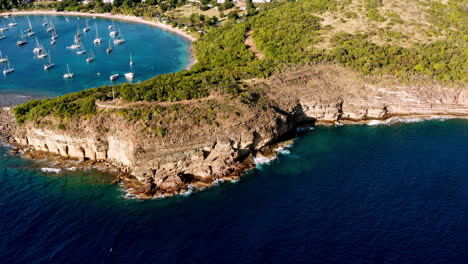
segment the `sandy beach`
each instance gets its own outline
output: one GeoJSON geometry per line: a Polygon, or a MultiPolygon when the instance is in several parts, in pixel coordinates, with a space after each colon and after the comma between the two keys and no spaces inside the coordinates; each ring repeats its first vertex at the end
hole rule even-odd
{"type": "Polygon", "coordinates": [[[36,10],[34,11],[28,11],[6,12],[0,13],[2,16],[11,14],[16,16],[19,15],[48,15],[71,16],[83,16],[104,18],[122,20],[132,22],[145,24],[159,28],[168,31],[173,32],[192,42],[197,39],[183,30],[177,28],[173,28],[172,26],[158,22],[146,20],[140,17],[125,15],[106,13],[99,13],[65,12],[60,12],[51,10],[47,11],[36,10]]]}

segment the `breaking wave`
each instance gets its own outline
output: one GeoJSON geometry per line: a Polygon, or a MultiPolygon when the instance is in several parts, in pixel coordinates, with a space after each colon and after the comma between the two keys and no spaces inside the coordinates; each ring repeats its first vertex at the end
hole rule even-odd
{"type": "Polygon", "coordinates": [[[43,172],[50,173],[55,173],[57,174],[61,172],[62,170],[63,169],[55,168],[41,168],[42,173],[43,172]]]}

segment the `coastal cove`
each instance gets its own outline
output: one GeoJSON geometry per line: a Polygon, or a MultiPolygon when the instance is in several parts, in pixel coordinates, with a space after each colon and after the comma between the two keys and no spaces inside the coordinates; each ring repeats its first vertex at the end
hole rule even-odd
{"type": "Polygon", "coordinates": [[[19,12],[13,16],[19,25],[3,33],[8,37],[0,41],[0,50],[4,56],[8,57],[15,71],[0,78],[0,105],[13,105],[31,98],[53,97],[89,88],[128,82],[135,83],[146,80],[158,75],[188,69],[194,62],[193,55],[190,46],[192,40],[180,34],[141,21],[129,18],[125,20],[118,16],[114,18],[107,16],[90,16],[64,13],[36,11],[32,12],[19,12]],[[109,35],[109,31],[107,27],[113,24],[121,30],[126,42],[113,48],[112,53],[106,54],[109,40],[114,40],[109,35]],[[79,28],[80,32],[85,26],[87,22],[91,30],[85,33],[81,31],[83,45],[87,53],[82,55],[76,55],[75,51],[66,48],[73,43],[73,35],[79,28]],[[46,71],[42,69],[48,58],[39,59],[35,58],[32,50],[36,45],[35,37],[50,55],[55,67],[46,71]],[[28,44],[19,47],[14,44],[20,35],[20,30],[26,28],[28,24],[27,17],[30,17],[36,35],[28,38],[28,44]],[[41,24],[45,17],[53,23],[59,36],[54,45],[50,44],[50,35],[41,24]],[[62,76],[67,70],[67,63],[75,74],[74,78],[65,81],[62,76]],[[96,25],[103,42],[99,45],[93,44],[93,40],[96,36],[96,25]],[[134,80],[127,80],[122,75],[129,71],[135,71],[135,76],[134,80]],[[109,75],[120,72],[121,78],[113,82],[109,81],[109,75]],[[135,63],[133,67],[129,67],[129,59],[130,53],[135,63]],[[85,61],[88,56],[94,56],[95,60],[89,63],[85,61]],[[22,78],[22,74],[28,74],[28,78],[22,78]]]}
{"type": "Polygon", "coordinates": [[[297,263],[371,263],[375,262],[406,263],[438,263],[442,262],[461,263],[465,261],[468,242],[463,232],[466,221],[468,197],[468,183],[464,173],[468,170],[466,159],[468,153],[466,131],[468,125],[466,120],[451,119],[443,121],[437,120],[387,126],[348,125],[336,127],[317,127],[302,134],[293,145],[285,146],[277,158],[248,172],[244,178],[235,184],[228,183],[206,191],[167,199],[144,201],[125,199],[125,192],[106,175],[93,170],[81,172],[65,171],[59,173],[40,171],[50,165],[9,155],[7,147],[0,147],[0,213],[0,236],[3,242],[0,257],[6,261],[28,261],[33,258],[39,261],[78,263],[73,256],[80,256],[79,261],[124,263],[130,261],[138,261],[143,263],[181,261],[190,259],[207,263],[282,263],[290,261],[297,263]]]}

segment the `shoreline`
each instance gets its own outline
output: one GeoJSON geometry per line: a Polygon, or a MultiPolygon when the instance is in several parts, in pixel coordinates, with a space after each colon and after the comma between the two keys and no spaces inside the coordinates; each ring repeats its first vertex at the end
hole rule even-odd
{"type": "Polygon", "coordinates": [[[185,190],[178,192],[171,190],[161,190],[153,195],[148,194],[147,184],[143,184],[136,178],[130,174],[127,167],[116,164],[112,162],[87,160],[81,161],[76,159],[59,156],[53,153],[34,149],[28,146],[23,146],[15,142],[14,135],[16,128],[14,117],[11,110],[14,107],[0,107],[0,138],[0,142],[6,142],[11,148],[10,155],[20,155],[24,158],[34,160],[42,160],[46,159],[50,165],[46,167],[46,173],[58,173],[55,171],[66,172],[72,166],[77,170],[83,171],[92,168],[96,169],[104,173],[112,173],[115,177],[113,183],[117,183],[125,192],[124,198],[147,200],[145,199],[162,199],[177,196],[187,196],[194,192],[202,191],[215,186],[222,182],[236,182],[248,174],[250,170],[261,167],[276,159],[279,154],[289,154],[289,148],[294,142],[299,137],[306,131],[311,131],[314,127],[333,126],[337,127],[345,125],[390,126],[402,124],[422,122],[433,120],[438,120],[443,121],[451,119],[455,119],[468,120],[468,116],[464,115],[455,115],[439,114],[435,115],[411,114],[394,114],[378,119],[323,121],[316,122],[308,126],[296,126],[293,133],[289,138],[284,138],[267,146],[242,162],[236,165],[231,173],[221,177],[217,177],[208,181],[201,180],[190,183],[185,190]]]}
{"type": "Polygon", "coordinates": [[[150,21],[143,18],[134,16],[117,14],[107,13],[89,13],[72,11],[68,12],[63,11],[58,11],[46,10],[48,11],[40,10],[35,10],[33,11],[26,11],[8,12],[4,12],[0,13],[1,16],[8,15],[48,15],[71,16],[78,16],[95,17],[120,20],[144,24],[156,27],[163,30],[175,33],[179,35],[190,42],[195,42],[196,38],[192,36],[185,31],[177,28],[175,28],[169,25],[158,22],[150,21]]]}

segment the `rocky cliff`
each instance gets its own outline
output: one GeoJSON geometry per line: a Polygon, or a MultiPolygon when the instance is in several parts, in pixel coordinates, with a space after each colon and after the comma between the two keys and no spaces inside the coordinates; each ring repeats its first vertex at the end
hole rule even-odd
{"type": "Polygon", "coordinates": [[[98,114],[89,118],[82,117],[76,120],[57,120],[52,117],[47,117],[35,123],[27,123],[10,132],[21,146],[28,146],[31,150],[53,153],[69,158],[107,162],[129,174],[121,180],[130,191],[143,198],[183,193],[192,188],[203,188],[223,179],[236,179],[247,169],[253,166],[252,157],[270,145],[293,134],[297,126],[304,122],[354,122],[373,119],[382,119],[397,115],[447,115],[468,117],[468,100],[466,88],[445,86],[439,83],[413,80],[406,85],[391,78],[366,78],[340,67],[323,65],[306,67],[274,76],[266,80],[250,80],[246,82],[250,94],[239,97],[219,95],[200,100],[154,104],[150,103],[98,102],[98,114]]]}

